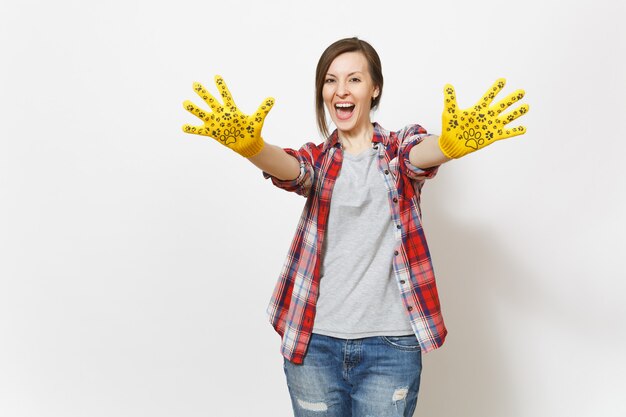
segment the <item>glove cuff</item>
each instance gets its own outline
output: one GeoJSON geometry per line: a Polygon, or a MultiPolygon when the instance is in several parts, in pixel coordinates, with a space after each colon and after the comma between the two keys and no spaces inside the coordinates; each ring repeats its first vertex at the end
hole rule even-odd
{"type": "Polygon", "coordinates": [[[263,139],[259,137],[258,140],[254,140],[238,149],[237,152],[244,157],[249,158],[254,156],[260,152],[264,147],[264,143],[263,139]]]}
{"type": "Polygon", "coordinates": [[[444,155],[449,158],[453,159],[457,159],[467,154],[466,150],[461,148],[461,149],[454,143],[454,139],[451,139],[443,134],[439,138],[438,143],[441,150],[444,155]]]}

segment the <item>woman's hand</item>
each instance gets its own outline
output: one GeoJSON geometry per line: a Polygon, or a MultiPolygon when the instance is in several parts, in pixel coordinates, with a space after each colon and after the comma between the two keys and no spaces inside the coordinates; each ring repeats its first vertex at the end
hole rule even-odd
{"type": "Polygon", "coordinates": [[[204,124],[200,126],[195,126],[187,124],[183,125],[183,131],[187,133],[209,136],[243,156],[249,158],[259,153],[264,148],[264,142],[261,135],[264,120],[274,103],[274,99],[270,97],[265,99],[254,115],[245,115],[236,106],[230,92],[221,76],[215,75],[215,83],[223,99],[223,105],[205,89],[203,85],[197,82],[193,84],[194,91],[210,106],[212,111],[208,112],[195,106],[191,101],[187,100],[183,103],[185,109],[202,120],[204,124]]]}
{"type": "Polygon", "coordinates": [[[496,141],[523,134],[527,131],[523,125],[512,128],[506,127],[506,125],[529,111],[529,107],[526,103],[514,111],[502,116],[499,115],[514,103],[524,98],[525,91],[519,89],[491,107],[490,105],[492,101],[505,84],[505,79],[500,78],[493,85],[475,105],[464,110],[458,109],[454,87],[448,83],[444,88],[445,99],[442,120],[442,133],[439,139],[439,145],[443,153],[449,158],[459,158],[491,144],[496,141]]]}

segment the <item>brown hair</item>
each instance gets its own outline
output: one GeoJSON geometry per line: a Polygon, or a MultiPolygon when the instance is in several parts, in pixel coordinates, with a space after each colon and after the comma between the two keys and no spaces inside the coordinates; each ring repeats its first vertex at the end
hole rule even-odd
{"type": "Polygon", "coordinates": [[[355,37],[338,40],[330,45],[322,54],[318,62],[316,70],[315,89],[315,108],[318,128],[324,137],[328,137],[329,133],[325,115],[323,97],[322,93],[328,69],[335,58],[344,53],[351,52],[361,52],[364,56],[368,64],[368,69],[374,85],[378,87],[379,93],[372,101],[370,109],[377,107],[381,99],[383,87],[383,82],[382,67],[380,59],[374,48],[368,43],[355,37]]]}

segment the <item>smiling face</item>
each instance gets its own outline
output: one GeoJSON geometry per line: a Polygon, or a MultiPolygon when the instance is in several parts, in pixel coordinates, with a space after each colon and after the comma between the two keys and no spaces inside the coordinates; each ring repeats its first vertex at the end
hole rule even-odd
{"type": "Polygon", "coordinates": [[[370,111],[373,98],[377,97],[379,93],[379,87],[375,86],[369,73],[367,60],[361,52],[347,52],[336,57],[332,62],[326,74],[322,91],[323,100],[333,122],[342,135],[355,135],[369,128],[370,122],[370,111]]]}

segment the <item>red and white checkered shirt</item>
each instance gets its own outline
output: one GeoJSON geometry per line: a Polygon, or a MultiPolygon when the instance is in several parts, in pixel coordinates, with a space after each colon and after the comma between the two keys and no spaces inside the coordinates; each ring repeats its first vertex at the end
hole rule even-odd
{"type": "MultiPolygon", "coordinates": [[[[286,148],[286,152],[299,160],[301,172],[295,180],[282,181],[264,172],[265,178],[270,178],[275,185],[285,190],[295,192],[307,198],[294,238],[267,310],[270,321],[282,338],[281,352],[285,358],[296,364],[302,364],[313,328],[319,288],[322,247],[327,227],[332,191],[343,161],[343,153],[336,130],[323,144],[306,143],[298,150],[286,148]]],[[[378,167],[386,186],[392,221],[401,228],[394,228],[396,244],[392,261],[394,274],[400,289],[402,299],[412,327],[424,353],[440,347],[444,342],[447,332],[442,317],[432,264],[421,222],[420,192],[425,180],[434,176],[438,167],[423,170],[409,163],[409,151],[429,134],[420,125],[410,125],[397,132],[389,132],[374,122],[373,146],[378,152],[378,167]]]]}

